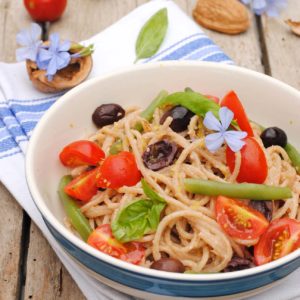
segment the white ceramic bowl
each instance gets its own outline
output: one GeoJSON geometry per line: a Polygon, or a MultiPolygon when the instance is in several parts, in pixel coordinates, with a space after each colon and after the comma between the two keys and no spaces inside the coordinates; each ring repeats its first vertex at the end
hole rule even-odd
{"type": "Polygon", "coordinates": [[[52,234],[72,257],[92,273],[97,279],[131,294],[147,298],[190,297],[200,298],[211,297],[238,297],[253,294],[270,286],[296,269],[300,266],[300,249],[280,259],[265,265],[250,269],[231,273],[207,274],[186,274],[170,273],[147,269],[121,261],[97,251],[69,232],[63,223],[64,211],[57,194],[58,181],[67,171],[59,162],[58,155],[61,149],[68,143],[88,136],[96,130],[90,118],[95,108],[103,103],[116,102],[125,107],[133,104],[144,107],[163,89],[173,92],[182,90],[188,86],[205,94],[211,94],[222,97],[230,89],[235,90],[241,99],[250,118],[266,126],[275,125],[285,130],[291,143],[300,149],[299,133],[300,129],[300,93],[291,87],[268,76],[242,68],[212,63],[190,62],[164,62],[130,67],[99,78],[92,79],[71,90],[63,96],[52,106],[39,123],[33,133],[27,154],[26,165],[27,181],[34,200],[52,234]]]}

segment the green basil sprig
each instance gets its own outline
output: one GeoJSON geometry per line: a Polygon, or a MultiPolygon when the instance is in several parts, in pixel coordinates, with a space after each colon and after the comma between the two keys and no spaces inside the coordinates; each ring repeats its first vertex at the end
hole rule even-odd
{"type": "Polygon", "coordinates": [[[155,231],[159,223],[161,213],[166,205],[166,201],[161,197],[153,190],[149,186],[143,178],[142,183],[143,190],[145,194],[150,199],[142,199],[131,203],[121,210],[117,216],[113,221],[111,225],[112,230],[114,237],[118,240],[123,243],[131,241],[136,240],[144,236],[144,235],[155,231]]]}
{"type": "Polygon", "coordinates": [[[168,18],[167,9],[163,8],[156,13],[145,23],[140,32],[137,39],[136,44],[136,61],[143,58],[148,58],[152,56],[157,52],[163,41],[165,37],[167,31],[168,25],[168,18]]]}

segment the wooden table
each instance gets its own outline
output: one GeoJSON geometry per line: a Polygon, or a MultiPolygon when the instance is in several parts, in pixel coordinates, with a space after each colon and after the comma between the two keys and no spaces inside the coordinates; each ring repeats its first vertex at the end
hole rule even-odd
{"type": "MultiPolygon", "coordinates": [[[[0,184],[0,239],[1,243],[0,260],[0,300],[16,299],[84,299],[84,297],[66,270],[56,256],[38,229],[2,184],[0,184]]],[[[252,16],[251,28],[245,33],[237,36],[229,36],[206,30],[207,34],[239,65],[270,75],[300,89],[300,38],[291,33],[283,21],[288,18],[300,20],[300,0],[289,0],[288,7],[279,19],[268,19],[252,16]]],[[[49,27],[49,32],[59,32],[63,38],[79,41],[87,38],[99,32],[148,0],[69,0],[68,6],[63,18],[49,27]]],[[[0,61],[14,62],[16,45],[15,40],[16,33],[22,28],[32,22],[23,7],[23,1],[17,0],[0,0],[0,61]]],[[[176,0],[179,6],[190,15],[195,4],[195,0],[176,0]]],[[[255,93],[255,86],[252,91],[255,93]]]]}

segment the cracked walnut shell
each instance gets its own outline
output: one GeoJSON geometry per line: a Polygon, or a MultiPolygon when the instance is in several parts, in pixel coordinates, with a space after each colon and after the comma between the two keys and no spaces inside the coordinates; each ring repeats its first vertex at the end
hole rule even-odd
{"type": "Polygon", "coordinates": [[[193,12],[194,19],[201,25],[206,28],[220,32],[228,34],[237,34],[243,32],[247,30],[250,24],[249,15],[246,7],[237,0],[198,0],[193,12]]]}

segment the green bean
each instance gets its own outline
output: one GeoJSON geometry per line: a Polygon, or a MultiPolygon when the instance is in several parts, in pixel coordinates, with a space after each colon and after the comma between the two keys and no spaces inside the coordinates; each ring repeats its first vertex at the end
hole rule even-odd
{"type": "MultiPolygon", "coordinates": [[[[162,90],[157,96],[150,104],[140,115],[143,118],[150,122],[152,121],[154,112],[156,108],[160,106],[160,104],[163,100],[168,94],[168,92],[164,90],[162,90]]],[[[135,127],[135,129],[141,132],[143,131],[143,128],[141,123],[137,123],[135,127]]]]}
{"type": "Polygon", "coordinates": [[[284,148],[288,155],[292,163],[292,164],[295,168],[298,174],[300,174],[300,154],[296,148],[292,145],[289,142],[284,148]]]}
{"type": "Polygon", "coordinates": [[[123,150],[123,147],[122,140],[119,139],[115,141],[111,146],[109,152],[109,154],[113,154],[111,155],[117,154],[123,150]]]}
{"type": "Polygon", "coordinates": [[[70,221],[72,225],[80,235],[84,241],[88,241],[87,240],[92,231],[92,229],[87,219],[82,213],[76,203],[74,199],[67,195],[64,191],[65,186],[72,180],[72,176],[65,176],[60,180],[58,192],[61,201],[62,201],[64,208],[66,214],[70,221]]]}
{"type": "MultiPolygon", "coordinates": [[[[289,143],[287,143],[287,144],[284,148],[290,159],[292,164],[295,168],[298,174],[300,174],[300,154],[298,150],[292,145],[289,143]]],[[[255,122],[251,121],[251,122],[255,123],[259,127],[261,131],[264,131],[266,128],[260,124],[259,124],[255,122]]]]}
{"type": "Polygon", "coordinates": [[[184,179],[184,187],[186,191],[198,194],[213,196],[221,195],[236,198],[256,200],[275,200],[291,198],[292,197],[292,193],[290,189],[286,187],[277,187],[260,184],[240,183],[242,184],[226,183],[216,182],[211,180],[189,179],[184,179]]]}

